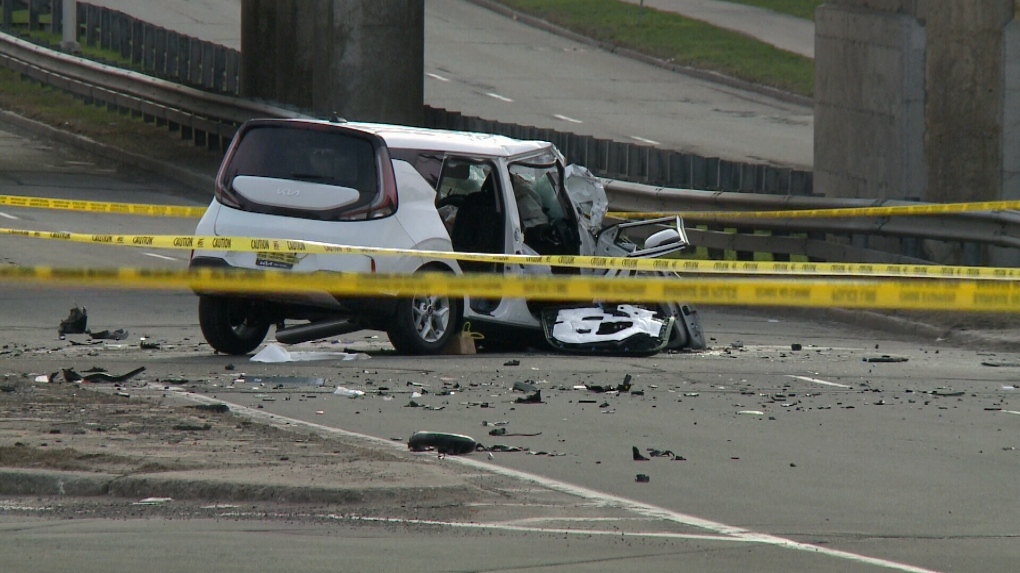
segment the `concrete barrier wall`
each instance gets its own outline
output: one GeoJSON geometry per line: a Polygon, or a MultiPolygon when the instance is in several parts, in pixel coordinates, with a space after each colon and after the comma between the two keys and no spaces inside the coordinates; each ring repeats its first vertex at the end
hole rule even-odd
{"type": "Polygon", "coordinates": [[[870,10],[854,5],[843,5],[829,2],[816,12],[816,51],[815,164],[816,190],[829,196],[860,198],[909,199],[923,196],[925,187],[924,150],[924,99],[925,31],[916,18],[908,14],[870,10]]]}
{"type": "Polygon", "coordinates": [[[1020,198],[1020,44],[1016,0],[829,0],[816,14],[816,116],[815,157],[816,191],[827,196],[955,202],[1020,198]]]}

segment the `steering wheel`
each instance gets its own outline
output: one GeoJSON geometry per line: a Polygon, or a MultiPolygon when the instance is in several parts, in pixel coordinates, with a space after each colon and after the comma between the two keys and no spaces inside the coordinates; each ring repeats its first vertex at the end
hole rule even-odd
{"type": "Polygon", "coordinates": [[[444,206],[450,205],[458,208],[465,202],[466,195],[451,194],[439,200],[436,204],[436,209],[440,208],[444,206]]]}

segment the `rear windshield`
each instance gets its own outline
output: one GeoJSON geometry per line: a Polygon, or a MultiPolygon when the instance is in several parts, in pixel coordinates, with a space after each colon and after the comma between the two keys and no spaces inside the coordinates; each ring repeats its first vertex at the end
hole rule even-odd
{"type": "Polygon", "coordinates": [[[393,215],[397,207],[397,197],[391,162],[385,146],[373,137],[331,127],[262,124],[243,127],[215,189],[218,199],[227,206],[251,212],[328,221],[364,221],[393,215]],[[304,192],[285,186],[272,193],[265,190],[274,184],[272,180],[301,181],[304,192]]]}
{"type": "Polygon", "coordinates": [[[249,176],[299,180],[356,189],[370,201],[375,196],[378,186],[374,147],[370,141],[341,133],[327,131],[276,126],[266,126],[248,130],[237,146],[227,173],[230,181],[237,176],[249,176]]]}

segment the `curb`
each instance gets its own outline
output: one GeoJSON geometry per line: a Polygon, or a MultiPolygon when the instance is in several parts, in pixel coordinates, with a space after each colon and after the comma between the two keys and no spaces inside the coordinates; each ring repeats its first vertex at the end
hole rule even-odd
{"type": "Polygon", "coordinates": [[[703,70],[682,65],[643,54],[614,44],[593,39],[566,29],[536,17],[525,14],[492,0],[468,0],[469,2],[530,26],[555,34],[573,41],[591,46],[654,66],[692,77],[767,96],[789,103],[813,108],[814,104],[813,98],[742,80],[721,73],[703,70]]]}
{"type": "Polygon", "coordinates": [[[288,486],[277,484],[265,484],[252,481],[204,479],[198,475],[193,478],[169,477],[157,474],[131,475],[6,468],[0,468],[0,495],[19,496],[110,497],[132,499],[142,499],[150,497],[168,497],[175,500],[233,502],[321,503],[329,504],[348,505],[367,503],[384,503],[412,493],[416,502],[428,503],[460,499],[477,494],[477,488],[467,485],[427,486],[421,487],[373,485],[365,487],[288,486]]]}

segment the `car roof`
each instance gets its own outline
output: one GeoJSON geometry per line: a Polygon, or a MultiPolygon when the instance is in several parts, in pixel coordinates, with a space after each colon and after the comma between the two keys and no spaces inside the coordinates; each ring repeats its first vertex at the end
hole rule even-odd
{"type": "Polygon", "coordinates": [[[461,154],[500,157],[513,157],[549,149],[553,144],[544,141],[520,140],[500,135],[474,132],[458,131],[366,122],[347,122],[339,123],[322,120],[287,119],[278,121],[293,123],[313,123],[338,126],[373,134],[382,138],[388,147],[395,149],[412,149],[451,152],[461,154]]]}

